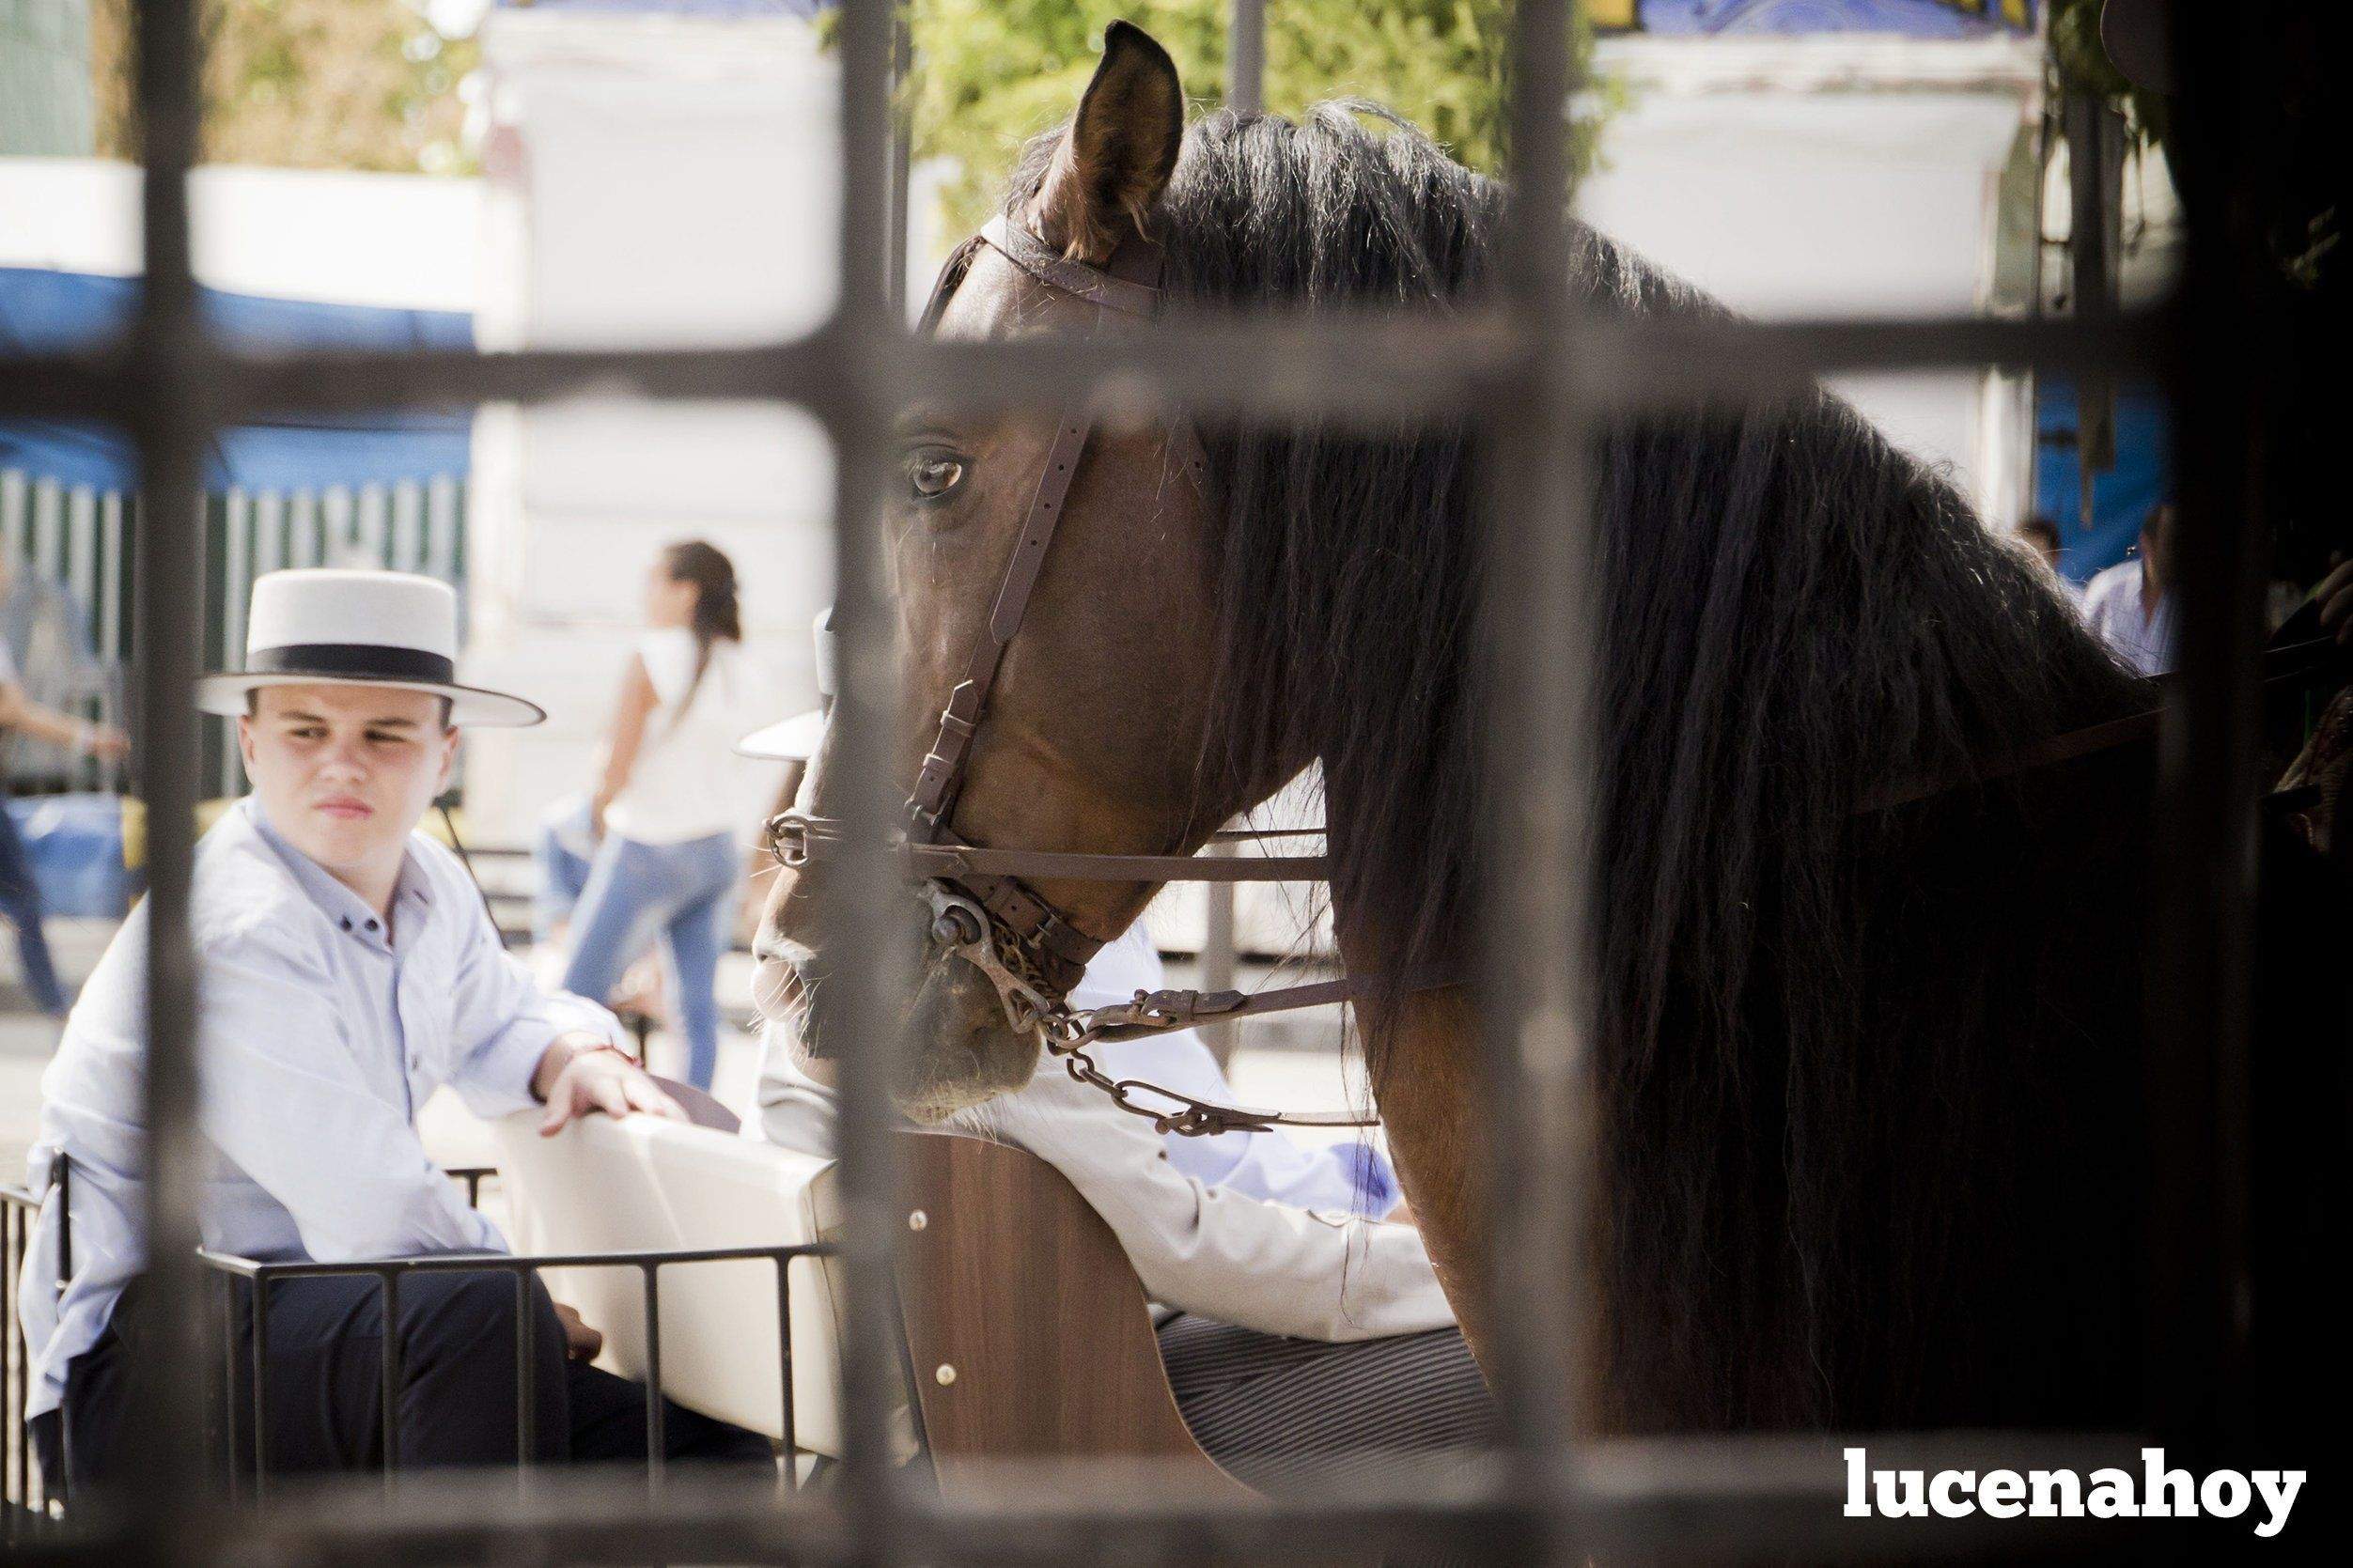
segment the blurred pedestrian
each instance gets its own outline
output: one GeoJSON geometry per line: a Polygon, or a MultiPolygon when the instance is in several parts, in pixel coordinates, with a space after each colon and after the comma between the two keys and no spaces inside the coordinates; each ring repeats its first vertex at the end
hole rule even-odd
{"type": "Polygon", "coordinates": [[[626,670],[599,781],[590,796],[543,826],[538,852],[543,881],[538,913],[543,936],[567,924],[570,951],[562,988],[600,1001],[610,998],[632,962],[660,939],[668,986],[689,1050],[685,1079],[709,1091],[715,1073],[719,1021],[714,979],[743,865],[740,843],[756,824],[771,768],[736,753],[733,741],[767,712],[758,672],[742,646],[738,582],[729,557],[705,541],[690,540],[665,547],[647,575],[644,613],[647,627],[626,670]]]}
{"type": "Polygon", "coordinates": [[[2154,506],[2141,531],[2138,554],[2094,576],[2085,592],[2084,613],[2087,624],[2126,664],[2145,676],[2167,674],[2175,660],[2174,604],[2172,593],[2175,510],[2171,501],[2154,506]]]}
{"type": "Polygon", "coordinates": [[[2063,536],[2058,524],[2047,516],[2036,514],[2018,525],[2016,536],[2049,572],[2055,586],[2080,611],[2085,589],[2062,572],[2063,536]]]}
{"type": "MultiPolygon", "coordinates": [[[[0,913],[15,927],[23,985],[35,1006],[48,1017],[63,1019],[70,1004],[46,942],[41,897],[29,857],[6,803],[5,783],[0,781],[0,913]]],[[[20,684],[14,660],[4,643],[0,643],[0,731],[21,732],[79,753],[119,759],[129,752],[127,737],[110,727],[57,711],[29,698],[20,684]]]]}

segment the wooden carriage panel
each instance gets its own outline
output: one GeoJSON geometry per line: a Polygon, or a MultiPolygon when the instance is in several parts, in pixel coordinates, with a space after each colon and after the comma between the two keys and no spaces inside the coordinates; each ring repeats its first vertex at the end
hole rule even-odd
{"type": "Polygon", "coordinates": [[[1203,1452],[1183,1421],[1161,1363],[1143,1287],[1109,1226],[1059,1172],[1026,1151],[969,1137],[924,1134],[907,1138],[909,1216],[897,1269],[912,1369],[928,1447],[943,1490],[958,1488],[961,1461],[1053,1456],[1153,1459],[1212,1493],[1247,1494],[1203,1452]]]}

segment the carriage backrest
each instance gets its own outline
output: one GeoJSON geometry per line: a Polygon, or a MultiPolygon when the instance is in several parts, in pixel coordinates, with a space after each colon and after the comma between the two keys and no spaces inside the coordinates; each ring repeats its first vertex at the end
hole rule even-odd
{"type": "MultiPolygon", "coordinates": [[[[584,1117],[553,1140],[538,1136],[537,1111],[507,1118],[496,1129],[518,1251],[536,1254],[814,1244],[836,1231],[833,1162],[711,1128],[645,1117],[584,1117]]],[[[775,1267],[766,1259],[667,1265],[660,1272],[662,1390],[682,1405],[778,1439],[784,1436],[775,1267]]],[[[825,1259],[790,1264],[796,1446],[833,1458],[841,1452],[838,1361],[843,1303],[837,1268],[825,1259]]],[[[633,1266],[548,1270],[548,1288],[606,1336],[600,1365],[643,1381],[647,1366],[643,1276],[633,1266]]]]}

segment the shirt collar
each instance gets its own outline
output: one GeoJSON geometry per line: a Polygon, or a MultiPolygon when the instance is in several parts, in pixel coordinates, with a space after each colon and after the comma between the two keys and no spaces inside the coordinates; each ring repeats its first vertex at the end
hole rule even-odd
{"type": "MultiPolygon", "coordinates": [[[[382,918],[363,898],[284,838],[268,820],[257,797],[248,796],[241,805],[252,826],[268,847],[284,862],[312,903],[340,929],[380,948],[389,948],[382,918]]],[[[406,847],[393,899],[396,909],[406,908],[413,918],[395,920],[397,947],[409,947],[431,905],[426,877],[413,847],[406,847]]]]}

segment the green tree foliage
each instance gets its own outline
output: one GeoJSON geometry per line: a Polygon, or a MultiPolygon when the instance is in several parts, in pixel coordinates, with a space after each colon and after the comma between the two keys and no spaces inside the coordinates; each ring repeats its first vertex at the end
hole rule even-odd
{"type": "MultiPolygon", "coordinates": [[[[1224,101],[1229,0],[910,0],[913,67],[909,85],[914,157],[952,160],[955,172],[943,195],[946,230],[965,233],[985,220],[1023,142],[1067,118],[1093,70],[1105,24],[1116,17],[1136,23],[1170,49],[1196,113],[1224,101]]],[[[1269,110],[1288,115],[1324,99],[1359,95],[1394,108],[1427,131],[1469,165],[1493,172],[1503,165],[1511,0],[1271,0],[1267,8],[1265,101],[1269,110]]]]}
{"type": "MultiPolygon", "coordinates": [[[[472,39],[444,39],[427,19],[416,0],[203,0],[203,158],[208,162],[402,172],[463,173],[474,167],[460,137],[464,110],[459,87],[479,54],[472,39]]],[[[97,0],[92,7],[92,54],[101,156],[136,158],[130,23],[132,0],[97,0]]]]}

